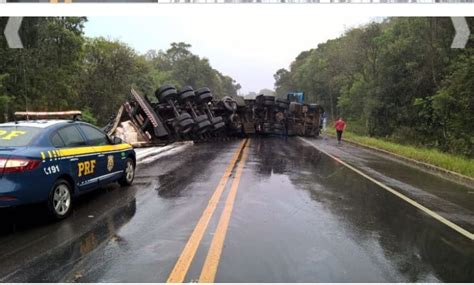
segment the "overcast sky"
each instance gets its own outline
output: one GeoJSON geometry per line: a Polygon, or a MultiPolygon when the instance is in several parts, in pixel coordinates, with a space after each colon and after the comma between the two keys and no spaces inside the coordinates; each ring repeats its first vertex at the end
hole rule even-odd
{"type": "Polygon", "coordinates": [[[89,17],[85,29],[86,36],[93,37],[102,36],[123,41],[139,52],[144,53],[151,49],[161,49],[166,50],[172,42],[183,41],[192,45],[192,52],[202,57],[208,58],[212,66],[223,73],[230,76],[242,85],[241,93],[245,94],[251,91],[257,92],[264,88],[274,89],[273,73],[280,68],[288,68],[290,64],[301,51],[316,47],[320,43],[339,36],[347,29],[370,22],[375,17],[359,16],[350,16],[324,15],[310,11],[303,6],[272,10],[267,8],[266,13],[262,13],[262,9],[248,9],[249,6],[227,5],[209,5],[204,9],[196,9],[190,6],[177,7],[172,14],[168,13],[154,17],[89,17]]]}

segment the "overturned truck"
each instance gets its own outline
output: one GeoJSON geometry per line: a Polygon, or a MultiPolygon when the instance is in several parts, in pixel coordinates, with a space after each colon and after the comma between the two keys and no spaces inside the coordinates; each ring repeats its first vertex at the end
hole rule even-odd
{"type": "Polygon", "coordinates": [[[166,84],[156,90],[153,100],[139,94],[136,90],[132,89],[128,100],[122,104],[117,113],[112,116],[104,129],[108,134],[119,137],[123,140],[135,146],[162,145],[178,141],[204,141],[216,138],[259,135],[302,136],[319,136],[321,115],[323,111],[322,107],[316,104],[304,104],[261,94],[254,99],[245,99],[239,96],[232,97],[228,96],[220,99],[214,97],[210,89],[205,87],[194,90],[191,86],[185,86],[179,89],[172,85],[166,84]]]}

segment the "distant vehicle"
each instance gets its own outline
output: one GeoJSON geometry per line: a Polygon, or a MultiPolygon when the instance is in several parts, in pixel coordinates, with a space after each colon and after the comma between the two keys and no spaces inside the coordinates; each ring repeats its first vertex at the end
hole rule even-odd
{"type": "MultiPolygon", "coordinates": [[[[71,211],[73,200],[77,196],[109,183],[118,181],[123,186],[132,184],[135,175],[136,155],[131,145],[122,142],[120,138],[110,138],[104,132],[92,125],[76,120],[47,120],[38,119],[4,123],[0,125],[0,208],[33,203],[46,202],[50,214],[57,219],[65,218],[71,211]]],[[[38,116],[38,117],[62,113],[16,113],[29,117],[38,116]]],[[[81,113],[69,112],[64,112],[68,115],[81,113]]]]}

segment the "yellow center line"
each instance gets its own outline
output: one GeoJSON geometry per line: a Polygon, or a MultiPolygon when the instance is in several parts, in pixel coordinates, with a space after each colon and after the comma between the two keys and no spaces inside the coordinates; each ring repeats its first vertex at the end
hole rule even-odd
{"type": "Polygon", "coordinates": [[[250,139],[243,151],[242,157],[238,165],[235,176],[232,183],[231,188],[226,201],[224,209],[222,213],[215,233],[199,279],[199,283],[212,283],[214,282],[223,248],[233,209],[239,185],[243,170],[248,154],[248,147],[250,143],[250,139]]]}
{"type": "Polygon", "coordinates": [[[247,138],[240,143],[238,148],[231,159],[231,160],[226,169],[224,174],[220,180],[219,183],[210,199],[208,204],[201,217],[195,227],[190,237],[167,280],[168,283],[182,283],[187,273],[201,241],[219,201],[234,167],[247,141],[247,138]]]}
{"type": "Polygon", "coordinates": [[[336,161],[355,172],[376,184],[385,190],[391,193],[425,213],[440,222],[461,234],[471,240],[474,240],[474,234],[470,232],[456,224],[450,221],[433,211],[410,198],[404,195],[392,188],[380,182],[357,169],[325,151],[324,151],[317,147],[309,141],[303,138],[299,138],[309,144],[336,161]]]}

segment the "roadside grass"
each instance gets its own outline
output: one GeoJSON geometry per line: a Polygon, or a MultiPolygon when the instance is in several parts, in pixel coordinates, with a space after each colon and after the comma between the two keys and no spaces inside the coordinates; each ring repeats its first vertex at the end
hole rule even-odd
{"type": "MultiPolygon", "coordinates": [[[[359,143],[360,144],[377,148],[396,154],[422,162],[430,164],[458,173],[469,177],[474,178],[474,160],[465,157],[444,153],[438,150],[399,144],[393,142],[389,142],[382,139],[357,135],[347,131],[344,131],[343,140],[359,143]]],[[[335,136],[335,130],[328,127],[328,133],[335,136]]]]}

